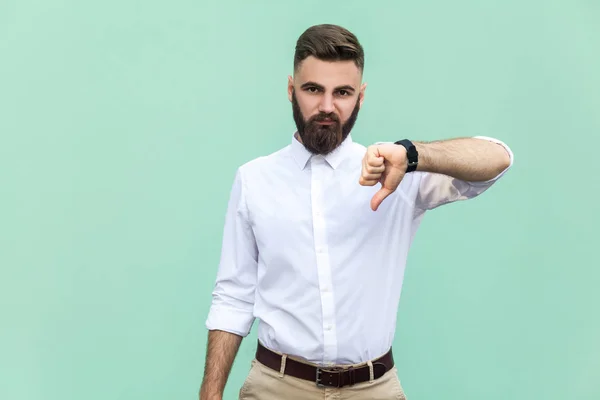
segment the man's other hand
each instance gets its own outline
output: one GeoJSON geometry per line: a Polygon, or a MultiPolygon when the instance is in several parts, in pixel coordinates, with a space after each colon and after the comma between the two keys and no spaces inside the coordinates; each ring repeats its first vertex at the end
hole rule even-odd
{"type": "Polygon", "coordinates": [[[407,156],[406,149],[402,146],[394,144],[382,144],[378,145],[372,145],[368,147],[363,159],[361,177],[360,175],[359,183],[364,186],[373,186],[381,182],[381,188],[373,197],[371,201],[371,207],[373,211],[376,211],[385,198],[395,191],[405,175],[407,167],[407,156]]]}

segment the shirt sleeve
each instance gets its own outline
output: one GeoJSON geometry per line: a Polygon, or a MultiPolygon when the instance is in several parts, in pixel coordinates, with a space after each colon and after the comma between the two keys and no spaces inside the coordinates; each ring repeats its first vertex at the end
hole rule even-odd
{"type": "Polygon", "coordinates": [[[483,193],[502,177],[512,166],[514,157],[513,153],[509,147],[503,142],[493,138],[482,136],[475,136],[474,138],[491,141],[504,147],[510,158],[509,166],[495,177],[487,181],[473,182],[458,179],[442,174],[422,172],[415,206],[419,209],[426,210],[430,210],[445,204],[457,201],[471,199],[483,193]]]}
{"type": "Polygon", "coordinates": [[[220,262],[218,268],[216,281],[212,295],[212,301],[206,322],[207,330],[222,330],[244,337],[248,335],[254,321],[254,298],[257,279],[257,267],[258,251],[254,235],[248,219],[248,211],[245,197],[246,193],[241,170],[237,170],[231,191],[225,220],[220,262]]]}

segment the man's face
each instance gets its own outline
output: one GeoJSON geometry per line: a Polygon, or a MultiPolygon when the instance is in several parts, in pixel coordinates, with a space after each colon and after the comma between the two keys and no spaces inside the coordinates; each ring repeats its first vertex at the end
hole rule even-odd
{"type": "Polygon", "coordinates": [[[361,85],[362,74],[353,61],[337,61],[331,62],[318,60],[312,56],[304,60],[293,78],[289,76],[288,85],[288,97],[292,103],[293,115],[301,141],[310,153],[326,155],[338,147],[349,134],[354,124],[363,101],[366,84],[361,85]]]}

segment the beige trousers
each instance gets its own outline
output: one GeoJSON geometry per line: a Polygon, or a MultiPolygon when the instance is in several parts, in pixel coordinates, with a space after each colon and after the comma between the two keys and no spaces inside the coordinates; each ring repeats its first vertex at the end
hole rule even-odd
{"type": "Polygon", "coordinates": [[[250,371],[239,393],[239,400],[309,400],[314,399],[325,400],[406,400],[406,398],[395,367],[380,378],[369,382],[364,382],[341,388],[328,388],[317,387],[315,383],[288,375],[284,375],[265,366],[256,360],[252,360],[250,371]]]}

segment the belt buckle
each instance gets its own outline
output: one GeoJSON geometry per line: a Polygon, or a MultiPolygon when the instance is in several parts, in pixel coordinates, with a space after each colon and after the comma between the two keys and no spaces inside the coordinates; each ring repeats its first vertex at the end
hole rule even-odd
{"type": "Polygon", "coordinates": [[[323,388],[328,387],[341,387],[341,372],[343,372],[343,368],[338,367],[328,368],[322,368],[316,367],[316,377],[315,382],[317,387],[323,388]],[[322,383],[322,373],[325,372],[333,374],[337,374],[337,384],[333,386],[333,382],[329,382],[329,386],[322,383]]]}
{"type": "Polygon", "coordinates": [[[321,369],[317,367],[316,370],[316,378],[315,382],[317,387],[323,388],[326,386],[321,383],[321,377],[322,371],[321,369]]]}

